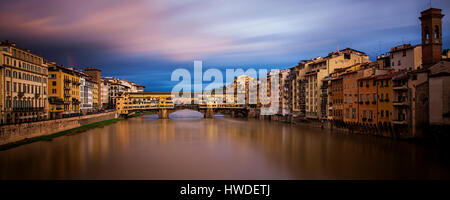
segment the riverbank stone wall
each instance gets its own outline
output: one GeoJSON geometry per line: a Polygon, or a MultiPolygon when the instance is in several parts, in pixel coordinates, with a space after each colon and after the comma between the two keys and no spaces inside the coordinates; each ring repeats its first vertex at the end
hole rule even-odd
{"type": "Polygon", "coordinates": [[[0,145],[3,145],[20,141],[25,139],[48,135],[75,128],[85,125],[101,121],[112,119],[118,117],[116,112],[110,112],[106,113],[95,114],[68,118],[51,120],[35,122],[10,125],[0,126],[0,145]]]}

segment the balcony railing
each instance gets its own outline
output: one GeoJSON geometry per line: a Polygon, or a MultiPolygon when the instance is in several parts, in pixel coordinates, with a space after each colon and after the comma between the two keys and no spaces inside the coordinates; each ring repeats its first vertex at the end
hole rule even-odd
{"type": "Polygon", "coordinates": [[[365,104],[369,104],[370,102],[369,101],[365,101],[365,104]]]}
{"type": "Polygon", "coordinates": [[[407,101],[393,101],[393,105],[396,106],[405,106],[409,104],[407,101]]]}
{"type": "Polygon", "coordinates": [[[377,102],[376,101],[372,101],[372,104],[376,104],[377,102]]]}
{"type": "Polygon", "coordinates": [[[44,111],[44,107],[15,107],[17,108],[13,108],[12,111],[15,112],[42,112],[44,111]]]}
{"type": "Polygon", "coordinates": [[[18,92],[18,96],[19,98],[24,96],[24,92],[18,92]]]}
{"type": "Polygon", "coordinates": [[[396,124],[407,124],[407,120],[405,119],[395,119],[391,121],[393,122],[391,123],[396,124]]]}
{"type": "Polygon", "coordinates": [[[393,88],[393,90],[404,90],[408,89],[406,85],[394,85],[393,88]]]}

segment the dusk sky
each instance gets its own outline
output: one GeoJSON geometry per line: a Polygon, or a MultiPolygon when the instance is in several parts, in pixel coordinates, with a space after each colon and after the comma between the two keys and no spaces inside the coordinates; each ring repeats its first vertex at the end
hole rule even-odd
{"type": "MultiPolygon", "coordinates": [[[[0,0],[0,40],[8,40],[16,42],[19,47],[29,48],[34,52],[44,56],[47,60],[82,69],[89,67],[101,68],[103,76],[112,76],[133,81],[146,86],[146,91],[170,91],[177,82],[170,82],[171,72],[178,67],[193,70],[193,60],[203,60],[204,68],[287,68],[292,67],[301,60],[326,55],[330,52],[349,47],[368,53],[372,60],[377,55],[389,51],[390,47],[404,43],[420,44],[420,11],[429,8],[429,0],[382,0],[368,2],[359,0],[329,1],[309,0],[305,1],[291,0],[278,1],[274,0],[182,0],[129,0],[125,1],[111,0],[0,0]]],[[[450,2],[446,0],[432,0],[432,7],[443,9],[443,48],[450,48],[450,2]]]]}

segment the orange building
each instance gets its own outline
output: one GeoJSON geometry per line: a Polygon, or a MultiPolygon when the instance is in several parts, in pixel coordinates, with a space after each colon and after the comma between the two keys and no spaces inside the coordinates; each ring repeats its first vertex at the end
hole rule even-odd
{"type": "Polygon", "coordinates": [[[377,78],[378,77],[374,76],[361,77],[363,78],[358,79],[358,84],[359,106],[359,121],[358,119],[359,124],[363,125],[376,126],[377,124],[377,78]]]}
{"type": "Polygon", "coordinates": [[[342,75],[343,81],[342,80],[343,92],[343,110],[344,114],[343,121],[346,123],[358,123],[359,118],[358,117],[358,89],[357,85],[358,77],[358,72],[354,70],[351,70],[346,72],[346,73],[342,75]]]}
{"type": "Polygon", "coordinates": [[[332,120],[342,122],[343,120],[344,115],[343,102],[343,74],[347,72],[345,70],[349,68],[341,68],[343,69],[338,69],[333,73],[329,76],[331,76],[331,83],[329,91],[330,91],[331,101],[329,104],[330,105],[330,109],[329,113],[331,117],[332,120]]]}

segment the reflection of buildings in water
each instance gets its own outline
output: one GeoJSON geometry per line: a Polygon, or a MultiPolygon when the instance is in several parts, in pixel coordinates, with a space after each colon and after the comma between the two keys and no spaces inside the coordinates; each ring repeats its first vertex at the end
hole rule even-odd
{"type": "MultiPolygon", "coordinates": [[[[179,172],[179,176],[188,177],[183,171],[204,176],[208,174],[214,174],[216,170],[223,170],[222,176],[236,178],[235,172],[244,172],[243,177],[261,176],[265,177],[323,179],[428,178],[448,177],[448,168],[435,160],[439,157],[431,150],[418,145],[381,138],[333,133],[317,129],[260,120],[240,120],[227,118],[213,119],[176,119],[162,120],[143,117],[121,121],[102,128],[96,128],[80,134],[59,137],[50,142],[43,141],[0,152],[0,179],[11,178],[48,178],[52,179],[75,178],[89,178],[89,175],[97,175],[92,171],[101,170],[104,175],[115,172],[111,163],[120,164],[124,156],[134,158],[148,158],[148,160],[130,160],[130,163],[138,163],[143,166],[147,163],[160,173],[157,177],[170,176],[164,172],[179,172]],[[135,152],[136,147],[140,147],[139,152],[135,152]],[[184,163],[179,167],[177,163],[184,163]]],[[[147,168],[135,171],[129,169],[140,169],[125,165],[123,169],[134,172],[124,172],[125,176],[140,173],[148,175],[147,168]]]]}
{"type": "Polygon", "coordinates": [[[205,127],[206,133],[204,133],[206,139],[210,142],[212,142],[209,144],[215,144],[219,138],[218,139],[219,126],[217,126],[217,123],[215,123],[214,119],[206,119],[205,121],[206,129],[205,127]]]}
{"type": "MultiPolygon", "coordinates": [[[[113,140],[114,142],[114,149],[119,150],[125,149],[129,147],[130,143],[130,134],[132,133],[130,130],[130,124],[132,124],[132,126],[137,125],[137,123],[135,123],[135,119],[132,119],[133,121],[130,120],[129,122],[125,121],[121,121],[117,123],[116,122],[117,126],[115,132],[113,132],[113,133],[115,137],[113,140]]],[[[139,120],[142,120],[142,118],[139,118],[139,120]]]]}
{"type": "Polygon", "coordinates": [[[318,129],[301,127],[292,127],[288,125],[278,123],[256,122],[254,129],[240,129],[235,133],[229,134],[230,138],[243,149],[248,148],[249,144],[265,154],[270,164],[275,165],[291,173],[294,178],[323,179],[345,179],[398,177],[407,178],[411,178],[411,174],[415,174],[419,177],[428,177],[432,171],[433,166],[432,162],[427,161],[423,147],[419,147],[412,144],[380,138],[354,135],[340,135],[335,133],[329,134],[318,129]],[[414,169],[421,169],[421,171],[414,171],[414,169]],[[401,151],[409,151],[406,154],[401,151]],[[248,134],[239,134],[239,132],[244,133],[248,134]]]}
{"type": "Polygon", "coordinates": [[[171,119],[162,119],[158,120],[159,125],[157,129],[156,133],[154,133],[157,138],[159,142],[159,143],[164,144],[172,143],[176,138],[175,134],[176,132],[176,126],[171,119]]]}

